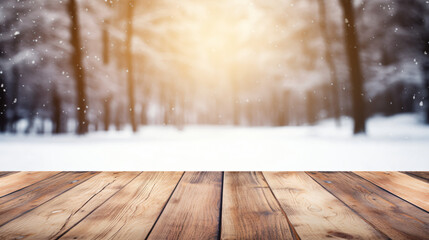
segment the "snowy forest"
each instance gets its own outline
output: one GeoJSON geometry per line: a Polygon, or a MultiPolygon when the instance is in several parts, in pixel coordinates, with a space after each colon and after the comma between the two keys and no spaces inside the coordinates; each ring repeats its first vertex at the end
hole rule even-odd
{"type": "Polygon", "coordinates": [[[145,125],[171,125],[181,129],[188,125],[289,126],[312,125],[324,119],[335,119],[339,126],[343,115],[354,119],[354,133],[365,132],[365,119],[375,115],[391,116],[400,113],[419,113],[429,124],[429,2],[424,0],[219,0],[215,1],[187,0],[90,0],[1,0],[0,5],[0,132],[50,134],[72,133],[85,134],[89,132],[130,129],[135,132],[145,125]]]}

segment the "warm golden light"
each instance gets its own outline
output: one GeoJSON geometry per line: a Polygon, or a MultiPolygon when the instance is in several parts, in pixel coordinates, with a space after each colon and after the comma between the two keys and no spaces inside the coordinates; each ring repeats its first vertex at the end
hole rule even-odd
{"type": "MultiPolygon", "coordinates": [[[[234,111],[227,106],[232,106],[234,102],[249,102],[260,103],[272,98],[272,94],[279,94],[291,84],[301,89],[314,80],[310,76],[306,81],[302,81],[300,69],[308,75],[319,65],[323,65],[322,59],[316,59],[322,51],[319,46],[307,46],[305,39],[319,34],[316,24],[312,24],[313,19],[305,17],[318,9],[301,4],[297,1],[288,1],[284,3],[276,1],[247,1],[243,0],[225,1],[207,1],[185,0],[183,1],[157,1],[139,5],[136,11],[135,26],[138,38],[134,41],[134,50],[145,56],[145,60],[137,61],[147,64],[144,73],[150,81],[160,81],[165,83],[163,88],[171,88],[174,93],[190,98],[203,99],[209,102],[205,107],[210,106],[210,102],[216,105],[223,105],[223,110],[234,111]],[[311,63],[303,65],[303,61],[311,63]],[[312,65],[305,69],[305,65],[312,65]]],[[[316,80],[322,79],[323,75],[318,71],[316,80]]]]}

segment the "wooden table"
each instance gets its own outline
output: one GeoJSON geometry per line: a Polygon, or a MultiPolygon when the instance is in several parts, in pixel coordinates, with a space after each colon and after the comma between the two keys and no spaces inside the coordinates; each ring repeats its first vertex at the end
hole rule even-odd
{"type": "Polygon", "coordinates": [[[359,239],[429,239],[429,172],[0,172],[0,239],[326,239],[330,238],[359,239]]]}

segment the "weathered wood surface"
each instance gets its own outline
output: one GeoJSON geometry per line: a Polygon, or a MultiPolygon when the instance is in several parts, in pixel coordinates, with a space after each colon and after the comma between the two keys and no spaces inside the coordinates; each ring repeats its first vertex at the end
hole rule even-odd
{"type": "Polygon", "coordinates": [[[63,236],[62,239],[145,239],[150,231],[183,173],[181,172],[144,172],[127,185],[108,201],[63,236]]]}
{"type": "Polygon", "coordinates": [[[0,178],[3,177],[16,173],[18,172],[6,172],[2,171],[1,173],[0,171],[0,178]]]}
{"type": "Polygon", "coordinates": [[[30,186],[17,191],[0,198],[0,226],[17,217],[33,209],[79,184],[83,182],[94,175],[96,173],[87,172],[85,173],[61,173],[38,182],[30,186]]]}
{"type": "MultiPolygon", "coordinates": [[[[0,197],[0,205],[10,201],[20,199],[24,197],[30,198],[30,194],[38,195],[40,196],[44,196],[49,192],[45,192],[50,190],[55,191],[62,190],[63,184],[66,185],[74,186],[97,174],[97,172],[62,172],[55,175],[42,180],[27,187],[18,190],[4,196],[0,197]]],[[[29,202],[35,202],[34,197],[33,196],[29,202]]]]}
{"type": "Polygon", "coordinates": [[[0,190],[4,193],[0,197],[0,239],[325,239],[329,238],[350,239],[429,239],[429,213],[425,209],[428,182],[423,178],[427,173],[393,172],[384,173],[376,172],[332,172],[328,173],[312,172],[177,172],[0,172],[0,190]]]}
{"type": "Polygon", "coordinates": [[[264,172],[265,177],[272,190],[299,236],[303,239],[338,238],[357,239],[383,239],[386,238],[352,211],[335,197],[329,193],[313,180],[305,173],[301,172],[293,173],[284,173],[264,172]]]}
{"type": "Polygon", "coordinates": [[[403,172],[420,180],[421,180],[425,181],[429,183],[429,172],[403,172]]]}
{"type": "Polygon", "coordinates": [[[382,188],[411,203],[425,210],[425,211],[429,211],[429,183],[416,179],[403,173],[395,172],[354,172],[358,175],[377,185],[382,188]]]}
{"type": "Polygon", "coordinates": [[[339,199],[344,202],[352,209],[386,235],[392,239],[424,239],[429,237],[429,214],[426,212],[406,202],[352,173],[316,173],[314,172],[309,175],[326,189],[339,199]]]}
{"type": "Polygon", "coordinates": [[[60,172],[20,172],[14,174],[8,175],[1,178],[0,179],[0,197],[26,187],[37,182],[57,174],[60,172]]]}
{"type": "Polygon", "coordinates": [[[226,172],[224,178],[222,214],[222,226],[221,239],[292,239],[291,231],[288,225],[287,219],[277,201],[268,186],[261,172],[226,172]]]}
{"type": "Polygon", "coordinates": [[[149,239],[218,239],[219,231],[220,210],[221,202],[222,176],[222,172],[187,172],[184,175],[156,224],[153,230],[149,235],[149,239]]]}
{"type": "Polygon", "coordinates": [[[26,214],[0,227],[0,235],[6,239],[54,239],[58,237],[67,230],[75,225],[126,185],[139,174],[135,172],[123,173],[117,173],[105,172],[97,175],[59,196],[33,210],[30,214],[26,214]]]}

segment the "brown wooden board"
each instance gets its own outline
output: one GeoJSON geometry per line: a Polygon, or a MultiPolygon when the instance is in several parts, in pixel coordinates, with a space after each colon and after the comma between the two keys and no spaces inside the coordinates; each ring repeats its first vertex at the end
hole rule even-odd
{"type": "Polygon", "coordinates": [[[104,172],[95,176],[79,185],[44,204],[38,207],[32,211],[17,218],[0,227],[0,237],[7,239],[54,239],[79,222],[121,189],[139,174],[138,172],[125,172],[121,173],[109,172],[104,172]]]}
{"type": "Polygon", "coordinates": [[[179,183],[172,196],[150,234],[148,239],[218,239],[221,201],[222,176],[222,172],[186,172],[179,183]]]}
{"type": "Polygon", "coordinates": [[[42,191],[42,192],[48,188],[53,190],[58,187],[62,186],[61,183],[70,184],[74,186],[93,176],[99,173],[95,172],[62,172],[49,178],[44,179],[38,182],[26,187],[4,196],[0,197],[0,205],[15,199],[31,193],[37,193],[37,191],[42,191]]]}
{"type": "Polygon", "coordinates": [[[310,176],[326,189],[342,201],[379,230],[392,239],[424,239],[429,237],[429,214],[418,208],[387,192],[373,184],[352,173],[321,173],[311,172],[310,176]]]}
{"type": "Polygon", "coordinates": [[[0,178],[3,177],[16,173],[18,172],[10,171],[3,171],[5,172],[0,172],[0,178]]]}
{"type": "Polygon", "coordinates": [[[397,172],[354,172],[358,175],[364,178],[378,186],[415,205],[429,212],[429,183],[419,180],[405,174],[397,172]]]}
{"type": "Polygon", "coordinates": [[[262,173],[258,172],[226,172],[224,178],[223,200],[222,211],[222,218],[221,239],[293,239],[287,220],[287,219],[264,179],[262,173]]]}
{"type": "Polygon", "coordinates": [[[404,173],[414,177],[420,180],[422,180],[429,183],[429,172],[404,172],[404,173]]]}
{"type": "Polygon", "coordinates": [[[301,239],[345,238],[348,239],[388,239],[367,223],[355,213],[335,197],[323,188],[305,173],[301,172],[291,173],[281,172],[264,172],[265,177],[274,194],[280,203],[292,225],[301,239]]]}
{"type": "Polygon", "coordinates": [[[46,179],[45,179],[13,193],[0,198],[0,226],[17,217],[25,213],[26,213],[44,203],[79,184],[84,181],[93,176],[96,173],[85,172],[87,173],[76,173],[64,172],[46,179]]]}
{"type": "Polygon", "coordinates": [[[117,173],[105,172],[96,174],[81,172],[61,172],[38,180],[39,173],[20,172],[0,178],[0,183],[16,189],[0,198],[0,219],[14,218],[0,227],[0,239],[55,239],[61,237],[67,239],[167,239],[288,239],[293,236],[303,239],[345,238],[370,239],[429,239],[428,212],[412,203],[403,196],[427,195],[425,188],[421,188],[421,184],[428,184],[421,178],[411,177],[410,173],[360,173],[363,175],[382,176],[382,182],[370,181],[353,173],[289,173],[255,172],[226,173],[206,172],[192,172],[183,174],[171,172],[128,172],[117,173]],[[21,182],[19,178],[10,178],[10,183],[1,181],[17,174],[30,178],[21,182]],[[9,185],[13,181],[18,185],[9,185]]]}
{"type": "Polygon", "coordinates": [[[145,172],[141,174],[90,215],[64,235],[60,239],[145,239],[172,193],[183,173],[181,172],[145,172]]]}
{"type": "Polygon", "coordinates": [[[20,173],[13,174],[0,178],[0,197],[6,195],[35,183],[47,178],[51,177],[59,173],[60,172],[18,172],[20,173]]]}

